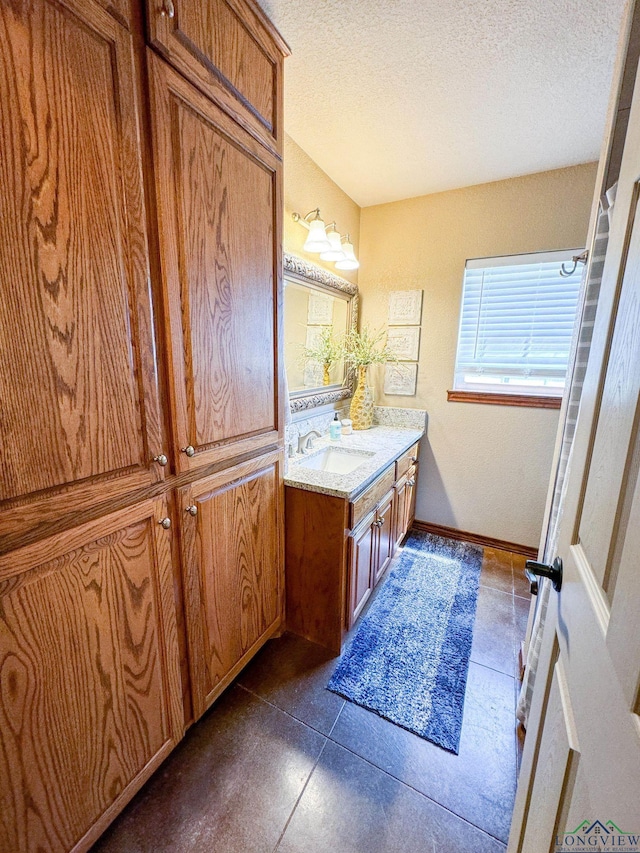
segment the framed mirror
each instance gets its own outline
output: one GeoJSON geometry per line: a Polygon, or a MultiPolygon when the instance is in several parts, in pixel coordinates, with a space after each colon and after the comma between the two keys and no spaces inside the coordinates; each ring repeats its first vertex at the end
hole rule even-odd
{"type": "Polygon", "coordinates": [[[330,272],[296,256],[284,253],[284,359],[292,413],[298,412],[349,398],[353,393],[352,379],[339,359],[324,359],[322,354],[327,348],[325,344],[340,341],[348,329],[357,326],[358,296],[357,286],[330,272]]]}

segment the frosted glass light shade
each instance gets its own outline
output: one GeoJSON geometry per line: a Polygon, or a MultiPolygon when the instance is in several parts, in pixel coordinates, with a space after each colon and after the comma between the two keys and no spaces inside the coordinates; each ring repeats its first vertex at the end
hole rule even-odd
{"type": "Polygon", "coordinates": [[[336,262],[345,259],[346,255],[342,248],[341,237],[339,233],[334,229],[331,229],[326,235],[331,247],[329,251],[323,251],[320,255],[320,260],[336,262]]]}
{"type": "Polygon", "coordinates": [[[331,245],[326,234],[324,221],[318,218],[309,222],[309,233],[304,245],[304,250],[311,253],[316,253],[331,250],[331,245]]]}
{"type": "Polygon", "coordinates": [[[341,245],[345,255],[344,259],[336,262],[336,268],[343,270],[354,270],[359,268],[359,263],[355,255],[353,244],[348,240],[341,245]]]}

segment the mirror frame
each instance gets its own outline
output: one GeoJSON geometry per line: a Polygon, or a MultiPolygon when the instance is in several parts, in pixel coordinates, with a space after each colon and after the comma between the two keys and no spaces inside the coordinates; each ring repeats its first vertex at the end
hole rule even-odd
{"type": "MultiPolygon", "coordinates": [[[[358,286],[333,273],[299,257],[288,253],[283,253],[283,278],[302,284],[311,284],[315,289],[326,290],[329,294],[337,291],[348,296],[348,307],[347,328],[357,328],[358,312],[358,286]]],[[[343,400],[351,397],[355,389],[355,377],[351,371],[342,386],[325,391],[313,389],[309,392],[299,391],[290,394],[290,409],[292,414],[343,400]]]]}

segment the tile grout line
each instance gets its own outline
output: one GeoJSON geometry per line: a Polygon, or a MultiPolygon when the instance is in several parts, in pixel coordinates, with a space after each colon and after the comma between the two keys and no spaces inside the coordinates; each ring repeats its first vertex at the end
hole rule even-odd
{"type": "Polygon", "coordinates": [[[308,777],[297,799],[274,848],[273,853],[276,853],[281,843],[300,802],[315,771],[322,756],[329,739],[325,735],[325,740],[308,777]]]}
{"type": "Polygon", "coordinates": [[[328,736],[327,740],[361,760],[370,766],[386,775],[424,799],[478,831],[501,844],[505,845],[504,841],[481,827],[478,826],[468,819],[428,796],[413,786],[359,754],[343,744],[328,736]]]}
{"type": "MultiPolygon", "coordinates": [[[[343,749],[372,767],[378,770],[421,797],[427,800],[468,825],[504,846],[504,842],[496,836],[487,831],[428,796],[413,786],[362,756],[343,744],[331,737],[340,715],[346,705],[346,700],[343,700],[343,704],[337,715],[328,735],[321,732],[309,724],[271,702],[243,685],[237,684],[240,688],[276,710],[284,714],[325,739],[322,749],[305,785],[293,809],[276,847],[272,853],[276,853],[278,847],[308,783],[326,746],[328,741],[343,749]]],[[[504,673],[498,674],[505,675],[513,680],[513,676],[509,676],[504,673]]],[[[389,720],[389,725],[394,725],[389,720]]]]}

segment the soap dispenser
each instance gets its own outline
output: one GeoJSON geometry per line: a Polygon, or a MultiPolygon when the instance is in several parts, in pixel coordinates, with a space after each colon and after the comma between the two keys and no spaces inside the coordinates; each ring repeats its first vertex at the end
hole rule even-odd
{"type": "Polygon", "coordinates": [[[329,431],[331,440],[339,440],[341,437],[342,429],[342,425],[337,412],[336,412],[333,420],[330,425],[330,429],[329,431]]]}

